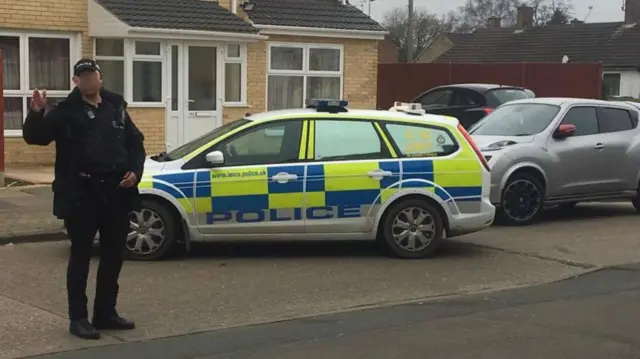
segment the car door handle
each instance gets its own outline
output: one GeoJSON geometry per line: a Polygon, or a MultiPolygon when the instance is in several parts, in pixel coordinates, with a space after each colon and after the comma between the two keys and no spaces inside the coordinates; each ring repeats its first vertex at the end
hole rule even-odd
{"type": "Polygon", "coordinates": [[[369,176],[375,179],[382,179],[383,177],[387,177],[392,176],[392,172],[378,169],[379,170],[375,170],[368,172],[368,176],[369,176]]]}
{"type": "Polygon", "coordinates": [[[603,149],[604,148],[604,144],[600,143],[597,143],[594,147],[594,149],[599,150],[603,149]]]}
{"type": "Polygon", "coordinates": [[[272,180],[273,180],[279,183],[286,183],[291,180],[297,180],[298,176],[294,174],[290,174],[285,172],[281,172],[277,174],[273,176],[272,175],[272,180]]]}

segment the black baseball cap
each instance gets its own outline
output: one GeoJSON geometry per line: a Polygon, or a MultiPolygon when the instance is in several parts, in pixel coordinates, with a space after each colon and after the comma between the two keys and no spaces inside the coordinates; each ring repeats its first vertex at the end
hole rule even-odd
{"type": "Polygon", "coordinates": [[[80,59],[74,66],[74,76],[78,76],[80,74],[84,72],[92,71],[92,72],[96,71],[101,72],[101,70],[98,64],[92,59],[80,59]]]}

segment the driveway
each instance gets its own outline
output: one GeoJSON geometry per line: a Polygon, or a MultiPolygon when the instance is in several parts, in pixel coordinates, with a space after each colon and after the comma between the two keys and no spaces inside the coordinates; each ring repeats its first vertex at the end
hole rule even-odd
{"type": "MultiPolygon", "coordinates": [[[[494,228],[447,243],[435,259],[412,261],[381,257],[374,244],[358,242],[219,244],[200,247],[190,257],[155,263],[127,262],[122,273],[120,311],[138,322],[138,330],[126,333],[108,333],[100,342],[85,342],[69,337],[66,331],[65,263],[68,252],[68,242],[58,242],[0,247],[0,356],[16,357],[76,349],[82,347],[143,340],[229,327],[387,305],[455,294],[488,291],[547,282],[570,277],[599,266],[625,263],[630,258],[640,258],[640,248],[636,243],[640,224],[630,205],[596,205],[577,208],[565,215],[552,210],[544,223],[526,228],[494,228]]],[[[93,281],[88,291],[93,292],[93,281]]]]}

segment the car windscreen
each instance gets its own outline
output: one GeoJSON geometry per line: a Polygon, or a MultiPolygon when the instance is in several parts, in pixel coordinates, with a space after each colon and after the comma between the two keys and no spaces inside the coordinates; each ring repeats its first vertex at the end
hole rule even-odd
{"type": "Polygon", "coordinates": [[[538,134],[548,127],[560,110],[560,106],[536,103],[519,103],[515,104],[507,104],[500,107],[477,123],[470,131],[470,134],[475,135],[500,136],[526,136],[538,134]]]}
{"type": "Polygon", "coordinates": [[[239,119],[241,120],[234,121],[221,126],[179,147],[169,152],[166,156],[167,159],[174,160],[182,158],[217,138],[226,134],[237,128],[238,128],[250,122],[250,120],[244,119],[239,119]]]}
{"type": "Polygon", "coordinates": [[[521,89],[517,88],[499,88],[501,89],[488,90],[485,94],[487,105],[492,108],[496,108],[503,104],[511,101],[532,98],[536,95],[530,90],[521,89]]]}

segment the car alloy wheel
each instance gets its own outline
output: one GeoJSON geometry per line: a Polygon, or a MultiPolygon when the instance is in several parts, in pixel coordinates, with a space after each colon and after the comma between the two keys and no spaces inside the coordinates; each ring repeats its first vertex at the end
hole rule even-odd
{"type": "Polygon", "coordinates": [[[137,255],[146,256],[153,254],[161,248],[165,240],[165,224],[160,215],[151,209],[141,209],[130,212],[129,216],[130,226],[130,231],[127,238],[126,244],[126,248],[137,255]]]}
{"type": "Polygon", "coordinates": [[[392,234],[394,239],[398,246],[404,250],[412,252],[418,252],[423,250],[429,246],[435,237],[436,229],[435,222],[431,214],[422,208],[410,207],[399,212],[394,218],[392,226],[392,234]]]}
{"type": "Polygon", "coordinates": [[[512,219],[517,222],[525,222],[529,221],[538,213],[542,203],[542,197],[539,188],[535,183],[523,178],[518,179],[509,183],[507,187],[504,191],[502,206],[505,213],[512,219]]]}

